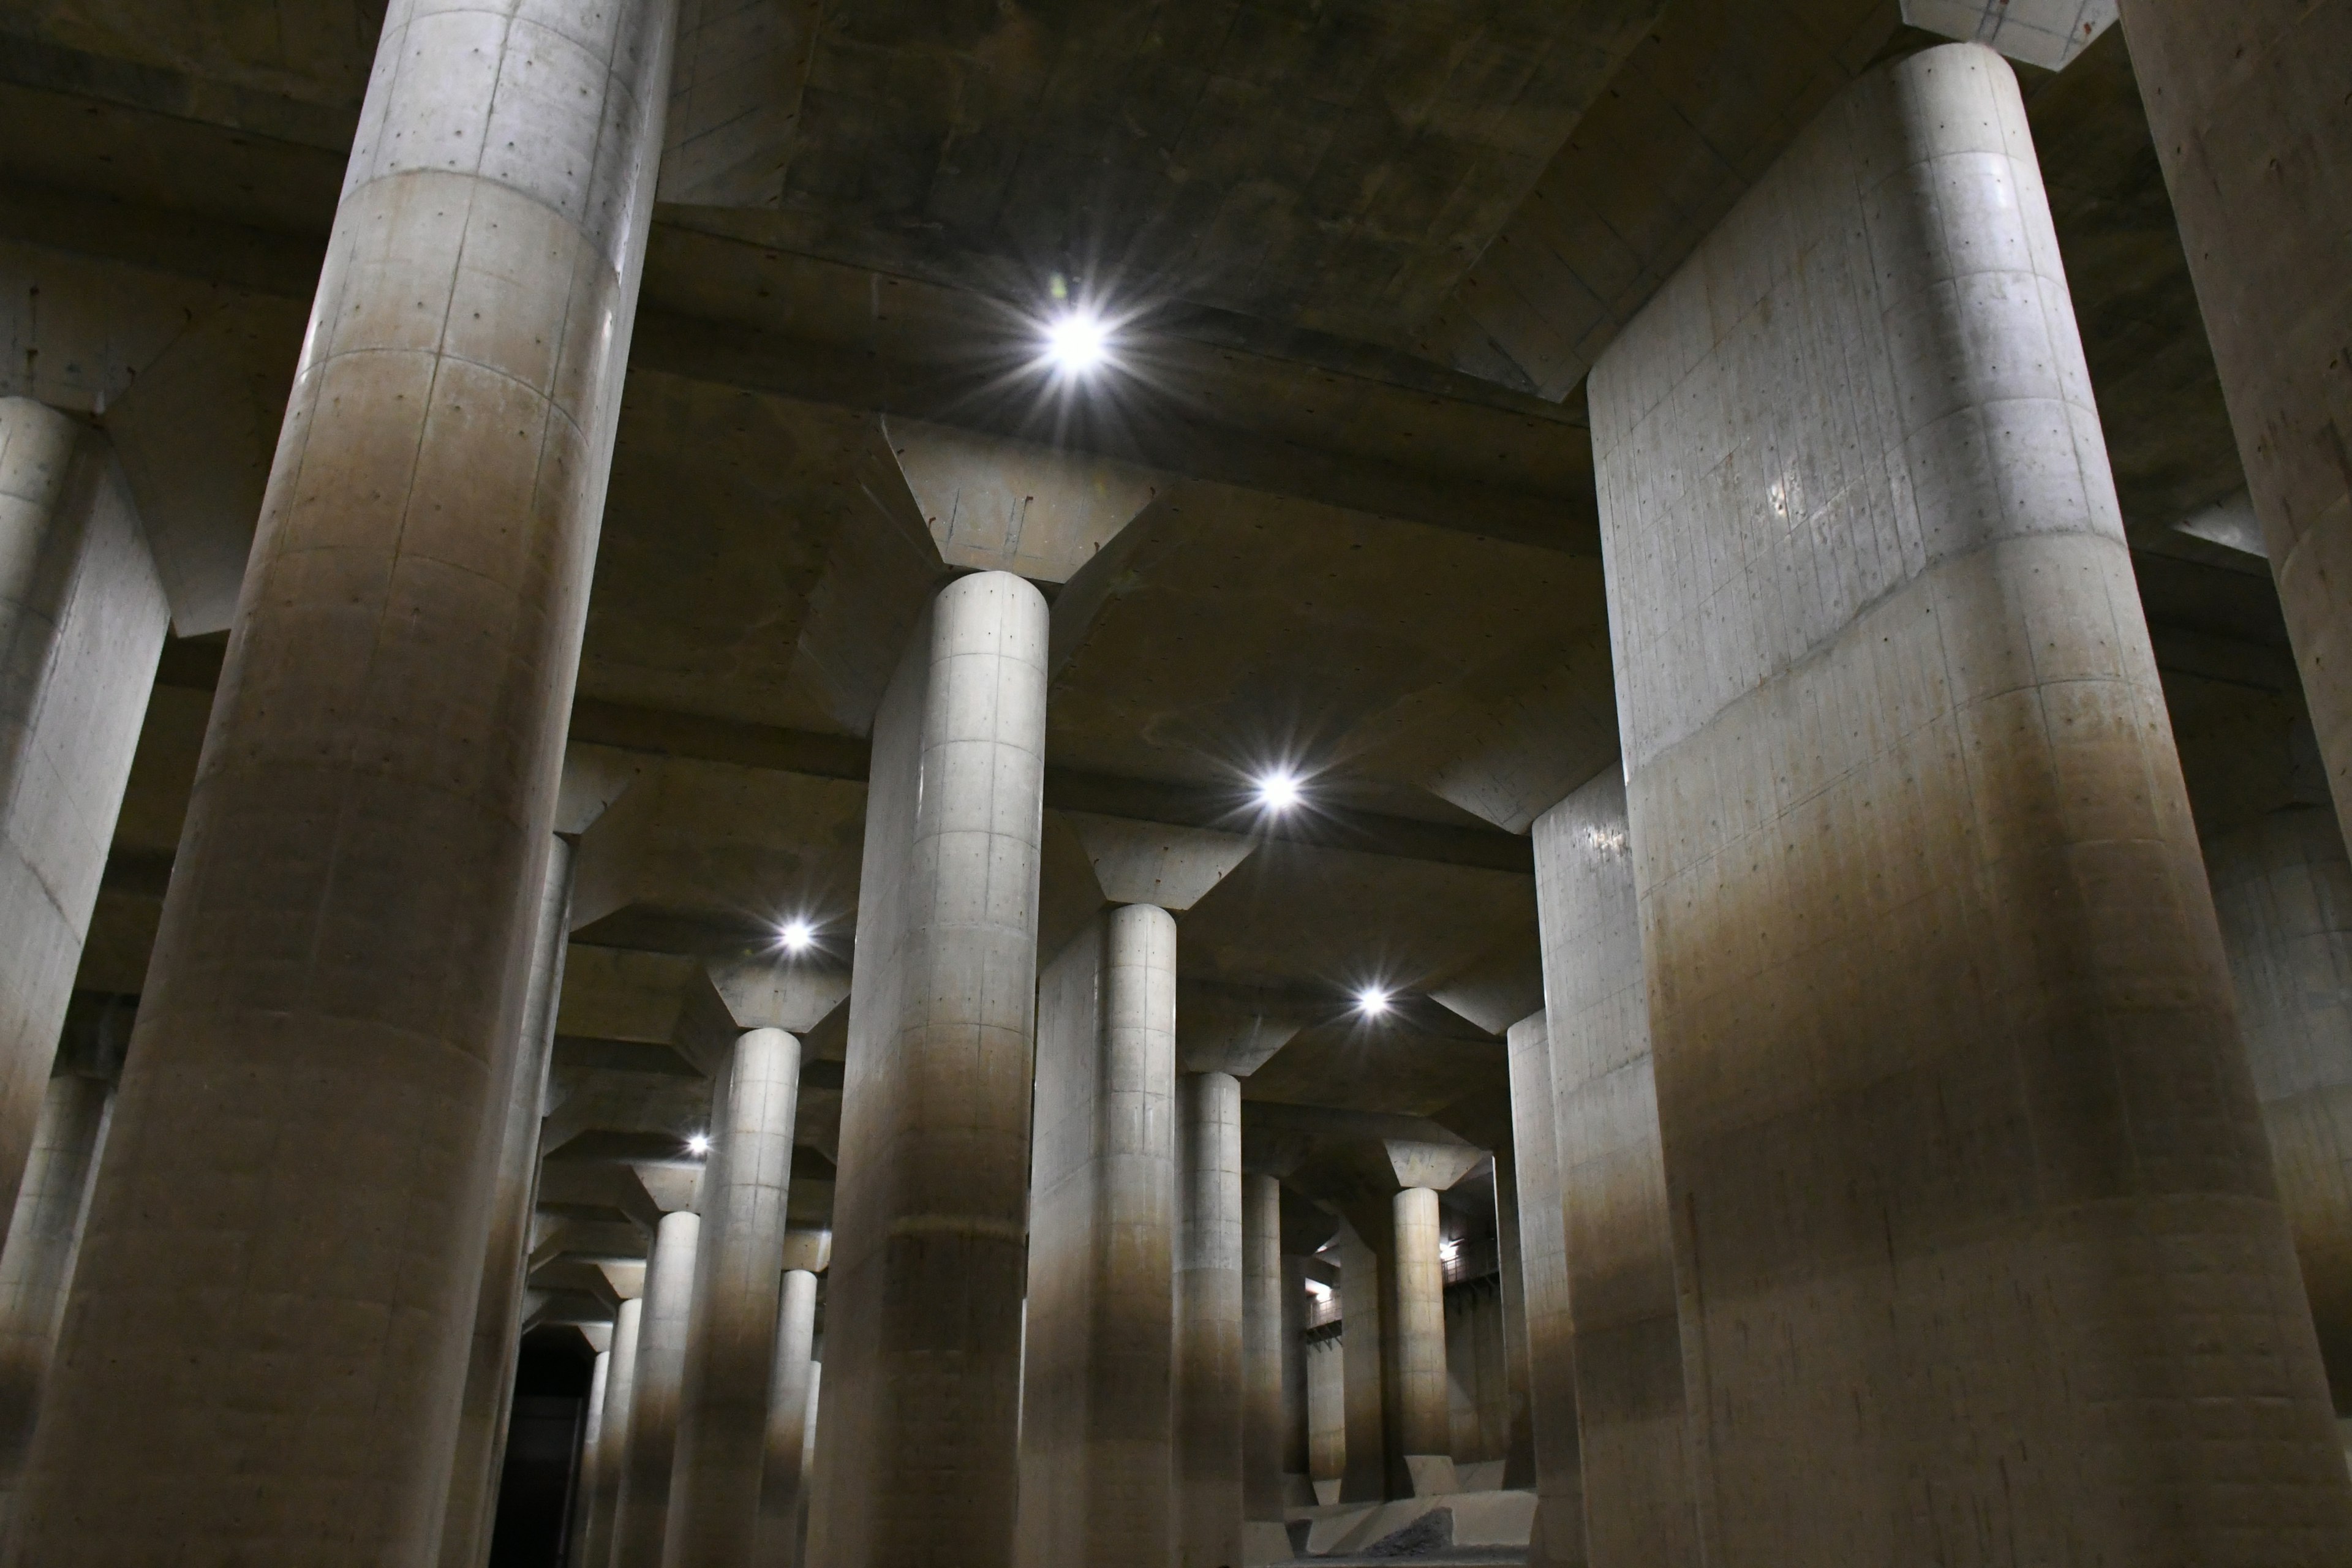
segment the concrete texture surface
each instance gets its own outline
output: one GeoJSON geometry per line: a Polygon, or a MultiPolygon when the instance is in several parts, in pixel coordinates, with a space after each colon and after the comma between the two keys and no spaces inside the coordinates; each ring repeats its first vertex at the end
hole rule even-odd
{"type": "Polygon", "coordinates": [[[768,1394],[754,1559],[768,1568],[792,1568],[797,1563],[806,1501],[803,1484],[808,1458],[806,1437],[814,1411],[815,1367],[811,1359],[818,1302],[818,1276],[807,1268],[787,1268],[782,1275],[768,1394]]]}
{"type": "Polygon", "coordinates": [[[600,1418],[589,1516],[577,1559],[579,1568],[608,1568],[614,1562],[614,1527],[625,1469],[628,1432],[635,1398],[635,1373],[643,1314],[643,1298],[633,1296],[621,1301],[616,1309],[600,1418]]]}
{"type": "Polygon", "coordinates": [[[2352,116],[2335,65],[2352,48],[2352,7],[2341,3],[2159,4],[2125,0],[2121,16],[2252,493],[2340,815],[2352,811],[2352,688],[2347,685],[2342,583],[2352,567],[2352,478],[2345,456],[2352,433],[2352,280],[2333,259],[2340,254],[2347,157],[2352,155],[2352,116]]]}
{"type": "Polygon", "coordinates": [[[1513,1151],[1518,1265],[1528,1363],[1528,1404],[1537,1508],[1531,1536],[1531,1563],[1573,1564],[1584,1561],[1584,1502],[1576,1359],[1565,1236],[1566,1200],[1559,1155],[1559,1120],[1546,1014],[1536,1013],[1512,1026],[1508,1037],[1512,1079],[1513,1151]]]}
{"type": "Polygon", "coordinates": [[[1535,830],[1547,978],[1546,1038],[1554,1101],[1566,1279],[1588,1560],[1596,1568],[1634,1563],[1667,1568],[1699,1563],[1674,1245],[1650,1043],[1649,1006],[1623,776],[1612,767],[1581,786],[1538,819],[1535,830]]]}
{"type": "Polygon", "coordinates": [[[1187,1072],[1178,1081],[1180,1218],[1175,1274],[1175,1538],[1172,1560],[1177,1568],[1218,1568],[1241,1561],[1244,1516],[1244,1352],[1241,1093],[1238,1080],[1223,1072],[1187,1072]]]}
{"type": "MultiPolygon", "coordinates": [[[[1287,1443],[1285,1375],[1296,1360],[1286,1358],[1280,1180],[1276,1176],[1244,1172],[1242,1196],[1243,1297],[1243,1510],[1245,1521],[1280,1523],[1284,1517],[1284,1460],[1287,1443]]],[[[1303,1308],[1303,1280],[1296,1288],[1303,1308]]],[[[1303,1327],[1294,1312],[1293,1330],[1303,1327]]]]}
{"type": "Polygon", "coordinates": [[[2352,1137],[2347,1137],[2352,1112],[2352,872],[2336,815],[2325,807],[2307,805],[2273,812],[2254,823],[2206,838],[2205,855],[2242,1030],[2286,1213],[2338,1415],[2352,1415],[2352,1137]]]}
{"type": "Polygon", "coordinates": [[[60,1404],[37,1439],[22,1513],[22,1551],[44,1563],[135,1559],[195,1537],[254,1561],[420,1562],[436,1547],[497,1143],[526,983],[562,736],[650,199],[670,12],[657,0],[541,21],[487,10],[393,8],[365,102],[163,921],[132,1053],[55,1372],[60,1404]],[[220,1247],[241,1258],[224,1299],[220,1247]]]}
{"type": "Polygon", "coordinates": [[[0,1259],[0,1534],[10,1529],[16,1497],[37,1423],[86,1213],[90,1181],[101,1148],[113,1091],[110,1082],[63,1070],[50,1079],[0,1259]]]}
{"type": "Polygon", "coordinates": [[[1453,1492],[1454,1480],[1446,1388],[1445,1328],[1437,1193],[1425,1186],[1405,1186],[1393,1198],[1392,1295],[1389,1303],[1395,1325],[1394,1376],[1400,1446],[1416,1498],[1453,1492]]]}
{"type": "Polygon", "coordinates": [[[634,1369],[628,1387],[628,1417],[613,1529],[612,1568],[663,1568],[673,1492],[686,1365],[690,1342],[701,1219],[693,1210],[682,1209],[663,1215],[646,1264],[634,1369]]]}
{"type": "Polygon", "coordinates": [[[1174,1384],[1177,1223],[1176,923],[1164,909],[1132,903],[1099,913],[1048,963],[1041,976],[1030,1190],[1028,1287],[1021,1436],[1023,1500],[1017,1561],[1035,1568],[1087,1561],[1166,1562],[1174,1543],[1174,1384]]]}
{"type": "Polygon", "coordinates": [[[1920,1479],[2029,1552],[2100,1551],[2147,1563],[2282,1562],[2343,1552],[2352,1507],[2222,973],[2222,963],[2021,103],[2009,66],[1981,47],[1953,45],[1870,74],[1806,133],[1605,356],[1591,388],[1660,1111],[1702,1443],[1701,1522],[1711,1551],[1788,1560],[1901,1557],[1933,1550],[1936,1515],[1911,1503],[1920,1479]],[[2252,1493],[2230,1479],[2257,1447],[2269,1482],[2252,1493]],[[2218,1321],[2198,1303],[2224,1279],[2236,1309],[2218,1321]]]}
{"type": "Polygon", "coordinates": [[[13,1205],[34,1136],[139,735],[141,694],[152,679],[164,627],[164,602],[135,512],[106,442],[64,414],[22,397],[0,398],[0,1198],[13,1205]]]}
{"type": "Polygon", "coordinates": [[[1018,1419],[1036,973],[1036,918],[1044,761],[1047,616],[1043,597],[1021,579],[988,572],[944,588],[907,647],[876,721],[850,1013],[825,1359],[832,1394],[821,1404],[809,1552],[820,1568],[880,1568],[950,1552],[977,1568],[1000,1568],[1012,1561],[1019,1469],[1018,1419]]]}
{"type": "Polygon", "coordinates": [[[780,1027],[749,1028],[734,1041],[712,1127],[699,1205],[702,1218],[664,1568],[697,1568],[741,1563],[752,1553],[758,1535],[769,1407],[782,1300],[779,1283],[789,1229],[789,1195],[802,1061],[801,1042],[780,1027]]]}
{"type": "Polygon", "coordinates": [[[549,846],[542,899],[533,936],[530,973],[506,1104],[491,1193],[490,1227],[483,1259],[441,1537],[441,1568],[482,1568],[489,1554],[524,1310],[525,1279],[540,1168],[541,1138],[570,921],[573,854],[569,843],[557,837],[549,846]]]}

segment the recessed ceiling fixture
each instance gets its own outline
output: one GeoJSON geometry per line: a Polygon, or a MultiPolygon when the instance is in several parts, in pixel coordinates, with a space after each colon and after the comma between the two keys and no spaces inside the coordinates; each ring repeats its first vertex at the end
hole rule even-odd
{"type": "Polygon", "coordinates": [[[1257,784],[1257,796],[1259,804],[1273,813],[1283,813],[1299,804],[1302,793],[1300,780],[1287,769],[1277,769],[1261,777],[1257,784]]]}
{"type": "Polygon", "coordinates": [[[1053,320],[1045,330],[1045,356],[1059,372],[1071,376],[1086,375],[1102,365],[1109,356],[1110,331],[1100,316],[1091,310],[1074,307],[1053,320]]]}
{"type": "Polygon", "coordinates": [[[688,1137],[686,1146],[688,1152],[691,1155],[698,1158],[705,1156],[709,1152],[711,1145],[710,1141],[707,1135],[698,1133],[688,1137]]]}
{"type": "Polygon", "coordinates": [[[779,929],[779,942],[786,952],[800,952],[808,950],[814,942],[814,930],[807,921],[792,921],[779,929]]]}
{"type": "Polygon", "coordinates": [[[1359,1010],[1366,1016],[1378,1016],[1387,1012],[1391,1005],[1391,1000],[1388,992],[1379,987],[1368,987],[1358,994],[1357,999],[1359,1010]]]}

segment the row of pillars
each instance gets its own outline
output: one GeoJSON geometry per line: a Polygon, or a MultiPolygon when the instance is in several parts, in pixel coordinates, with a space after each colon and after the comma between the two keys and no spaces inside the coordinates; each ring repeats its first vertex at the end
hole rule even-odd
{"type": "MultiPolygon", "coordinates": [[[[1983,50],[1940,48],[1874,70],[1830,108],[1601,358],[1590,387],[1623,749],[1624,821],[1574,796],[1538,831],[1567,1354],[1545,1357],[1530,1280],[1531,1384],[1569,1373],[1578,1394],[1585,1545],[1634,1541],[1652,1561],[2236,1563],[2352,1559],[2352,1504],[2275,1163],[2249,1070],[2042,192],[2009,68],[1983,50]],[[1554,932],[1599,917],[1570,896],[1593,857],[1622,863],[1621,910],[1588,950],[1554,932]]],[[[250,1563],[425,1563],[439,1552],[530,998],[556,781],[662,140],[674,8],[665,0],[501,11],[393,6],[370,88],[19,1493],[16,1549],[39,1564],[161,1562],[200,1542],[250,1563]]],[[[809,1550],[825,1568],[1015,1558],[1045,611],[1034,588],[989,574],[951,586],[900,667],[876,730],[809,1550]]],[[[2346,271],[2336,264],[2347,9],[2126,2],[2124,11],[2340,803],[2352,754],[2352,692],[2333,659],[2351,539],[2339,454],[2346,271]]],[[[65,995],[163,616],[85,433],[12,404],[1,455],[12,675],[5,724],[0,1166],[14,1178],[32,1143],[65,995]]],[[[1188,1222],[1168,1272],[1175,1432],[1236,1356],[1221,1325],[1242,1226],[1188,1222]]],[[[651,1355],[661,1311],[692,1313],[689,1289],[648,1291],[631,1364],[611,1534],[651,1541],[627,1499],[639,1431],[692,1406],[692,1337],[651,1355]]],[[[1181,1179],[1223,1181],[1225,1122],[1197,1117],[1181,1179]]],[[[1172,1469],[1168,1506],[1181,1533],[1227,1474],[1172,1469]]],[[[709,1274],[785,1316],[782,1278],[709,1274]]],[[[733,1447],[709,1485],[741,1497],[752,1466],[733,1447]]],[[[2322,1171],[2342,1144],[2314,1117],[2296,1123],[2322,1171]]],[[[1524,1247],[1551,1246],[1521,1171],[1524,1247]]]]}

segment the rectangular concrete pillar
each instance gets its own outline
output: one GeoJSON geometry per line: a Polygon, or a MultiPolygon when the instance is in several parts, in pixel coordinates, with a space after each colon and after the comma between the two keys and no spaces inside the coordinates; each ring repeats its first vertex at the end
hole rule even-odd
{"type": "Polygon", "coordinates": [[[1173,1542],[1172,1366],[1175,1349],[1176,1140],[1175,921],[1162,909],[1133,904],[1097,915],[1047,966],[1040,980],[1022,1447],[1022,1497],[1018,1561],[1027,1568],[1098,1562],[1166,1563],[1173,1542]]]}
{"type": "Polygon", "coordinates": [[[1577,1355],[1574,1371],[1587,1549],[1593,1568],[1696,1568],[1698,1552],[1673,1245],[1651,1054],[1648,1008],[1622,778],[1614,765],[1537,818],[1534,827],[1547,1003],[1545,1024],[1555,1103],[1568,1310],[1577,1355]]]}
{"type": "Polygon", "coordinates": [[[2352,1500],[2262,1128],[2037,162],[2014,77],[1991,51],[1964,44],[1922,52],[1865,74],[1807,130],[1603,356],[1591,390],[1634,872],[1685,1352],[1700,1441],[1699,1516],[1710,1559],[1727,1563],[2117,1562],[2157,1567],[2352,1561],[2352,1500]]]}
{"type": "Polygon", "coordinates": [[[2352,270],[2345,265],[2345,232],[2352,218],[2352,105],[2343,90],[2344,62],[2352,57],[2352,0],[2123,0],[2119,14],[2182,241],[2340,818],[2352,835],[2352,611],[2344,588],[2352,574],[2352,270]]]}
{"type": "Polygon", "coordinates": [[[198,1541],[248,1565],[429,1563],[437,1551],[509,1074],[520,1018],[659,153],[675,0],[551,0],[527,5],[391,5],[365,96],[173,869],[23,1503],[22,1551],[38,1563],[165,1561],[198,1541]]]}
{"type": "Polygon", "coordinates": [[[1577,1394],[1577,1359],[1570,1298],[1555,1099],[1546,1016],[1538,1012],[1511,1026],[1507,1035],[1512,1100],[1516,1220],[1528,1373],[1528,1412],[1538,1504],[1529,1561],[1538,1568],[1554,1568],[1584,1563],[1584,1505],[1577,1394]]]}
{"type": "Polygon", "coordinates": [[[104,438],[67,416],[26,398],[0,398],[0,1214],[14,1203],[41,1109],[168,623],[168,606],[126,484],[104,438]]]}
{"type": "Polygon", "coordinates": [[[1023,579],[993,572],[957,580],[934,600],[887,691],[875,724],[845,1073],[827,1330],[827,1396],[821,1406],[809,1552],[820,1568],[913,1568],[938,1562],[1004,1568],[1013,1554],[1042,813],[1047,618],[1044,598],[1023,579]]]}
{"type": "Polygon", "coordinates": [[[1311,1479],[1309,1397],[1306,1342],[1308,1295],[1306,1288],[1307,1256],[1285,1252],[1281,1258],[1279,1312],[1281,1402],[1280,1496],[1285,1506],[1310,1506],[1314,1500],[1311,1479]]]}
{"type": "Polygon", "coordinates": [[[1387,1404],[1382,1348],[1385,1285],[1381,1257],[1351,1224],[1343,1229],[1333,1250],[1340,1266],[1342,1405],[1343,1458],[1339,1501],[1383,1501],[1389,1496],[1387,1404]]]}
{"type": "Polygon", "coordinates": [[[1507,1379],[1508,1421],[1503,1486],[1514,1489],[1533,1489],[1537,1484],[1530,1391],[1531,1377],[1515,1154],[1509,1149],[1496,1153],[1495,1173],[1506,1375],[1507,1379]]]}

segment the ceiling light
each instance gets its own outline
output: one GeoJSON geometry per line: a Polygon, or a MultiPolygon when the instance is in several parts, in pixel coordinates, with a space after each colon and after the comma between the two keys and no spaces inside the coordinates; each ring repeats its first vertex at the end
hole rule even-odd
{"type": "Polygon", "coordinates": [[[1258,801],[1268,810],[1278,814],[1286,811],[1299,803],[1301,796],[1300,782],[1296,775],[1286,770],[1270,773],[1260,779],[1257,785],[1258,801]]]}
{"type": "Polygon", "coordinates": [[[779,931],[779,942],[786,951],[793,952],[804,952],[814,944],[814,931],[813,926],[805,921],[793,921],[783,925],[779,931]]]}
{"type": "Polygon", "coordinates": [[[1046,330],[1046,354],[1057,369],[1068,374],[1083,374],[1096,369],[1108,357],[1109,331],[1100,317],[1087,310],[1072,310],[1053,321],[1046,330]]]}
{"type": "Polygon", "coordinates": [[[688,1153],[698,1158],[706,1155],[709,1152],[711,1146],[709,1138],[704,1134],[698,1133],[690,1136],[687,1141],[686,1146],[688,1153]]]}
{"type": "Polygon", "coordinates": [[[1391,997],[1385,990],[1376,987],[1371,987],[1360,992],[1357,999],[1360,1011],[1367,1016],[1377,1016],[1385,1013],[1391,1005],[1391,997]]]}

